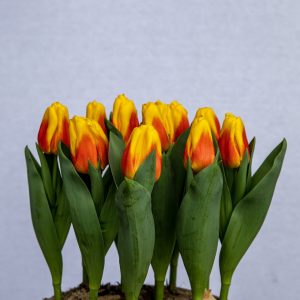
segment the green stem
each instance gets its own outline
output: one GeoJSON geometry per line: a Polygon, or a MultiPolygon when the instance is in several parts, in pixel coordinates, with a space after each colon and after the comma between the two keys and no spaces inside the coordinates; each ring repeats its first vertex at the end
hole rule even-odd
{"type": "Polygon", "coordinates": [[[223,284],[221,285],[220,300],[226,300],[228,299],[229,287],[230,289],[230,284],[223,284]]]}
{"type": "Polygon", "coordinates": [[[170,266],[169,289],[172,294],[175,294],[176,290],[177,273],[177,269],[179,256],[179,251],[177,245],[175,245],[175,246],[172,257],[171,261],[170,266]]]}
{"type": "Polygon", "coordinates": [[[54,295],[54,299],[57,300],[62,300],[61,289],[61,284],[53,284],[54,295]]]}
{"type": "Polygon", "coordinates": [[[192,300],[203,300],[204,293],[203,289],[196,288],[198,289],[192,289],[192,300]]]}
{"type": "Polygon", "coordinates": [[[155,281],[155,300],[163,300],[164,298],[164,281],[156,280],[155,281]]]}
{"type": "Polygon", "coordinates": [[[88,286],[89,280],[88,281],[88,276],[83,260],[82,261],[82,282],[87,286],[88,286]]]}
{"type": "Polygon", "coordinates": [[[135,296],[134,293],[130,292],[131,293],[125,293],[125,299],[128,300],[138,300],[138,297],[135,296]]]}
{"type": "Polygon", "coordinates": [[[89,291],[89,300],[97,300],[98,298],[98,288],[94,289],[95,288],[90,288],[89,291]]]}

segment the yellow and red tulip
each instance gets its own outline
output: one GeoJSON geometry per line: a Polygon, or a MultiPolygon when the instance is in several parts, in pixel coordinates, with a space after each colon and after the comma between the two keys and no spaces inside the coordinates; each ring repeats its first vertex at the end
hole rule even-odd
{"type": "Polygon", "coordinates": [[[188,112],[187,111],[181,104],[176,101],[172,101],[170,104],[170,108],[172,113],[174,128],[174,141],[176,141],[179,136],[187,129],[189,128],[188,112]]]}
{"type": "Polygon", "coordinates": [[[213,109],[209,107],[203,107],[205,108],[200,108],[197,110],[195,118],[200,117],[204,117],[209,123],[212,131],[216,139],[218,140],[220,136],[220,124],[218,119],[213,109]]]}
{"type": "Polygon", "coordinates": [[[129,138],[131,133],[135,127],[139,126],[138,116],[137,115],[137,111],[134,102],[129,99],[123,94],[120,94],[115,100],[113,107],[113,109],[111,121],[114,126],[120,131],[125,141],[126,142],[127,142],[129,138]]]}
{"type": "Polygon", "coordinates": [[[162,159],[161,144],[159,136],[157,132],[153,126],[149,125],[142,125],[135,128],[132,133],[123,154],[121,165],[124,176],[132,179],[141,165],[152,151],[155,150],[156,156],[156,174],[155,178],[157,181],[160,176],[162,165],[162,159]]]}
{"type": "Polygon", "coordinates": [[[235,168],[239,167],[246,151],[248,151],[249,155],[249,148],[246,133],[242,119],[230,113],[225,114],[225,119],[223,123],[220,135],[219,144],[220,151],[222,158],[223,164],[227,167],[231,168],[235,168]]]}
{"type": "Polygon", "coordinates": [[[174,133],[173,122],[170,107],[166,104],[158,101],[156,102],[149,102],[143,105],[142,109],[143,123],[147,125],[152,125],[157,131],[159,135],[161,142],[162,150],[167,151],[174,138],[174,133]]]}
{"type": "Polygon", "coordinates": [[[97,121],[101,127],[104,132],[107,133],[106,124],[105,126],[106,113],[105,108],[103,104],[95,100],[93,101],[88,103],[86,109],[86,117],[89,119],[97,121]]]}
{"type": "Polygon", "coordinates": [[[96,168],[97,168],[100,160],[100,165],[101,169],[105,168],[108,162],[108,140],[105,134],[100,125],[96,121],[81,117],[76,116],[70,120],[70,150],[73,164],[78,172],[84,173],[88,173],[88,160],[96,168]]]}
{"type": "Polygon", "coordinates": [[[57,154],[57,147],[60,140],[69,147],[69,115],[67,107],[63,105],[58,102],[55,102],[47,108],[45,112],[39,129],[37,141],[42,151],[49,154],[50,153],[57,154]]]}
{"type": "Polygon", "coordinates": [[[212,134],[210,126],[208,122],[203,116],[199,118],[195,118],[192,123],[189,135],[186,144],[184,155],[184,163],[186,167],[188,158],[190,159],[191,167],[194,172],[199,172],[199,171],[213,163],[215,156],[215,151],[214,147],[212,134]]]}

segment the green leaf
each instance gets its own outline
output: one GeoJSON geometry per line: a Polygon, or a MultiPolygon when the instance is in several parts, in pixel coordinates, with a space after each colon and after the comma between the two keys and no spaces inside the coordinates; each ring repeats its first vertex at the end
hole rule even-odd
{"type": "Polygon", "coordinates": [[[249,166],[248,164],[247,181],[247,185],[246,190],[248,193],[250,186],[251,182],[252,170],[252,166],[254,151],[255,150],[256,138],[254,137],[251,141],[249,145],[250,157],[249,166]]]}
{"type": "Polygon", "coordinates": [[[117,187],[119,186],[122,181],[124,177],[121,168],[121,164],[123,153],[125,148],[125,144],[122,137],[121,137],[117,135],[112,131],[110,132],[109,147],[109,155],[108,153],[110,167],[113,177],[115,183],[117,187]]]}
{"type": "Polygon", "coordinates": [[[219,233],[219,218],[220,204],[222,189],[222,174],[216,159],[213,164],[202,170],[195,176],[186,194],[183,199],[181,206],[178,213],[177,230],[177,242],[190,282],[194,299],[202,299],[205,287],[207,289],[210,274],[213,264],[217,249],[219,233]]]}
{"type": "Polygon", "coordinates": [[[233,209],[231,195],[227,182],[227,178],[226,177],[224,168],[222,164],[221,163],[221,167],[223,178],[223,185],[221,202],[220,217],[220,233],[219,231],[220,241],[222,242],[224,238],[225,234],[231,215],[233,209]]]}
{"type": "Polygon", "coordinates": [[[67,200],[65,194],[63,190],[63,184],[60,175],[57,176],[58,185],[57,183],[56,200],[57,206],[56,211],[53,217],[55,226],[58,236],[60,242],[61,250],[63,247],[66,239],[70,228],[71,223],[71,219],[68,206],[67,200]]]}
{"type": "Polygon", "coordinates": [[[109,137],[111,132],[112,133],[116,135],[122,139],[123,139],[123,137],[121,133],[109,120],[105,119],[105,124],[109,132],[109,137]]]}
{"type": "Polygon", "coordinates": [[[241,163],[239,167],[236,171],[236,174],[234,178],[232,195],[232,201],[233,207],[235,207],[245,194],[246,191],[247,181],[248,163],[249,165],[248,158],[248,154],[246,150],[245,153],[241,163]]]}
{"type": "Polygon", "coordinates": [[[72,222],[85,267],[88,275],[90,289],[95,289],[99,288],[103,272],[104,262],[104,246],[101,229],[92,197],[87,187],[76,171],[70,160],[66,157],[62,150],[61,145],[59,145],[59,154],[60,164],[64,185],[64,190],[68,201],[70,212],[72,222]]]}
{"type": "Polygon", "coordinates": [[[186,176],[185,191],[187,192],[190,186],[192,181],[194,178],[194,174],[192,169],[191,164],[190,158],[188,158],[187,163],[186,172],[186,176]]]}
{"type": "Polygon", "coordinates": [[[155,150],[153,150],[148,156],[138,169],[134,177],[134,180],[138,182],[143,186],[151,193],[155,182],[156,170],[156,161],[155,150]]]}
{"type": "Polygon", "coordinates": [[[103,236],[105,253],[107,253],[112,243],[115,239],[117,235],[119,226],[119,222],[116,205],[115,202],[116,191],[117,191],[116,187],[114,183],[112,183],[109,189],[109,190],[108,194],[101,211],[100,220],[100,224],[103,236]]]}
{"type": "Polygon", "coordinates": [[[38,144],[36,144],[36,148],[38,153],[41,164],[41,172],[42,178],[44,185],[47,198],[51,207],[51,208],[55,207],[55,200],[53,187],[52,182],[52,178],[47,161],[47,160],[44,153],[41,150],[38,144]]]}
{"type": "Polygon", "coordinates": [[[152,261],[152,265],[155,275],[155,279],[159,281],[164,281],[165,279],[167,270],[172,257],[173,252],[176,239],[176,221],[178,206],[174,192],[171,164],[169,155],[164,153],[162,157],[162,170],[160,178],[155,184],[152,193],[152,209],[155,225],[155,244],[152,261]]]}
{"type": "Polygon", "coordinates": [[[182,133],[174,145],[171,150],[170,157],[172,166],[174,181],[173,187],[174,189],[174,194],[178,196],[176,200],[178,204],[181,202],[183,196],[185,183],[186,181],[186,171],[183,162],[184,153],[187,139],[190,131],[190,127],[184,132],[182,133]]]}
{"type": "Polygon", "coordinates": [[[116,198],[116,202],[118,210],[120,223],[118,235],[118,249],[121,272],[121,279],[122,289],[125,293],[126,299],[138,299],[140,291],[146,277],[153,253],[155,238],[155,233],[154,222],[151,209],[151,195],[149,191],[138,182],[125,178],[118,190],[116,198]]]}
{"type": "Polygon", "coordinates": [[[92,164],[89,161],[88,166],[88,170],[90,178],[91,188],[91,195],[94,202],[95,207],[97,214],[98,218],[100,215],[100,213],[104,203],[104,189],[102,177],[100,172],[99,169],[94,168],[92,164]]]}
{"type": "Polygon", "coordinates": [[[53,284],[60,284],[62,275],[62,260],[60,244],[49,206],[42,179],[36,167],[36,162],[28,147],[25,147],[25,155],[27,167],[27,171],[29,190],[30,204],[32,221],[35,233],[40,246],[51,273],[53,284]]]}
{"type": "Polygon", "coordinates": [[[252,183],[250,192],[238,203],[232,214],[223,242],[220,255],[220,267],[222,283],[225,284],[230,284],[232,275],[241,259],[249,247],[259,231],[264,221],[270,205],[275,188],[281,169],[287,146],[285,138],[269,155],[252,178],[252,183]]]}

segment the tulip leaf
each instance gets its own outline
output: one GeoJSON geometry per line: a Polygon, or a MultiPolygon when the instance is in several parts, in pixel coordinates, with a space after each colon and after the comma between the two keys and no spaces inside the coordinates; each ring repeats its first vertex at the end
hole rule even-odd
{"type": "Polygon", "coordinates": [[[105,119],[105,123],[107,130],[108,128],[109,134],[109,138],[110,136],[111,138],[110,133],[112,133],[116,135],[123,140],[123,137],[121,133],[109,120],[105,119]]]}
{"type": "Polygon", "coordinates": [[[138,182],[125,178],[118,190],[116,197],[116,201],[120,223],[118,235],[118,249],[121,272],[121,279],[122,289],[125,294],[126,299],[138,299],[140,291],[146,277],[153,253],[155,238],[155,233],[154,222],[151,207],[151,195],[149,191],[138,182]]]}
{"type": "Polygon", "coordinates": [[[114,183],[110,185],[110,187],[100,215],[100,224],[102,232],[104,244],[104,250],[106,254],[115,239],[117,235],[118,232],[119,222],[115,200],[116,192],[117,190],[114,183]]]}
{"type": "Polygon", "coordinates": [[[177,242],[190,282],[194,299],[202,299],[205,287],[207,289],[210,274],[213,264],[217,249],[219,233],[219,215],[223,179],[217,158],[214,163],[199,172],[195,175],[187,192],[184,197],[178,212],[177,229],[177,242]]]}
{"type": "Polygon", "coordinates": [[[222,245],[220,256],[220,267],[222,283],[228,285],[230,284],[232,275],[241,259],[249,247],[259,231],[264,221],[270,205],[275,188],[277,180],[279,176],[283,162],[287,146],[285,138],[269,155],[252,178],[252,183],[250,192],[239,202],[233,211],[222,245]]]}
{"type": "Polygon", "coordinates": [[[49,268],[51,273],[53,284],[57,285],[61,283],[62,271],[62,261],[61,248],[59,240],[53,220],[46,194],[44,185],[40,174],[36,166],[36,160],[27,146],[25,149],[25,156],[26,160],[29,190],[30,204],[32,221],[35,233],[39,244],[49,268]]]}
{"type": "Polygon", "coordinates": [[[90,289],[97,289],[99,288],[103,272],[104,262],[104,246],[101,229],[92,197],[87,187],[76,171],[70,160],[65,155],[62,150],[61,145],[59,145],[59,152],[60,164],[64,185],[64,189],[68,203],[72,222],[85,267],[88,275],[90,289]]]}
{"type": "Polygon", "coordinates": [[[194,177],[194,174],[192,169],[191,164],[190,158],[189,157],[187,161],[186,172],[186,176],[185,191],[187,191],[190,186],[192,181],[194,177]]]}
{"type": "Polygon", "coordinates": [[[122,138],[117,135],[112,131],[110,132],[109,147],[109,154],[108,152],[109,162],[110,167],[113,177],[114,181],[117,187],[119,186],[122,181],[124,177],[121,168],[121,164],[123,153],[125,148],[125,144],[122,138]]]}
{"type": "Polygon", "coordinates": [[[234,177],[232,196],[232,202],[234,208],[244,195],[246,191],[247,181],[248,164],[249,164],[248,156],[248,152],[246,150],[239,168],[236,170],[235,179],[234,177]]]}
{"type": "Polygon", "coordinates": [[[250,158],[248,167],[247,178],[247,186],[246,190],[248,193],[251,182],[252,170],[252,166],[254,151],[255,150],[256,138],[254,137],[251,141],[249,145],[250,158]]]}
{"type": "Polygon", "coordinates": [[[63,184],[60,175],[59,176],[58,174],[57,179],[56,201],[57,205],[56,210],[53,218],[57,233],[60,242],[61,250],[63,247],[66,239],[70,228],[71,223],[71,219],[70,215],[67,201],[63,188],[63,184]]]}
{"type": "Polygon", "coordinates": [[[52,182],[52,177],[50,172],[48,163],[44,153],[41,150],[38,144],[36,144],[36,148],[38,153],[41,164],[41,172],[42,178],[44,185],[47,198],[51,207],[51,210],[54,206],[55,208],[55,200],[53,187],[52,182]]]}
{"type": "Polygon", "coordinates": [[[152,190],[155,182],[156,170],[156,159],[155,150],[153,150],[147,157],[138,169],[134,177],[134,180],[138,182],[143,186],[151,193],[152,190]]]}
{"type": "Polygon", "coordinates": [[[100,213],[104,203],[104,189],[103,182],[100,170],[98,168],[94,168],[94,167],[89,160],[88,166],[88,170],[90,178],[91,190],[91,195],[93,199],[95,207],[97,214],[97,216],[100,216],[100,213]]]}
{"type": "Polygon", "coordinates": [[[183,161],[184,154],[186,143],[190,131],[190,127],[186,131],[181,134],[171,150],[170,156],[172,167],[174,173],[173,186],[174,190],[174,194],[178,196],[176,200],[178,204],[181,202],[185,184],[186,180],[186,170],[184,166],[183,161]]]}
{"type": "Polygon", "coordinates": [[[223,185],[221,202],[220,215],[220,234],[219,232],[220,237],[220,241],[222,242],[229,222],[231,215],[233,207],[232,204],[231,194],[228,186],[224,168],[222,164],[221,163],[221,167],[223,178],[223,185]]]}
{"type": "Polygon", "coordinates": [[[176,239],[176,221],[178,206],[174,192],[172,173],[170,158],[168,154],[163,153],[162,160],[162,170],[160,178],[155,184],[152,193],[152,209],[155,225],[155,244],[152,261],[152,265],[155,275],[156,280],[164,282],[167,270],[172,257],[176,239]]]}

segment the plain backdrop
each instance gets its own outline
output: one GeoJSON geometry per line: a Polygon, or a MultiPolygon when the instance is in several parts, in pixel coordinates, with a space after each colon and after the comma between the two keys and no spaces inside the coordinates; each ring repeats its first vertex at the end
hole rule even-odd
{"type": "MultiPolygon", "coordinates": [[[[300,217],[299,180],[300,176],[299,161],[300,65],[300,2],[295,0],[209,1],[104,1],[33,1],[0,0],[0,202],[0,299],[39,299],[52,293],[50,276],[34,234],[31,222],[24,155],[24,148],[27,143],[33,151],[40,122],[45,109],[53,101],[60,101],[69,107],[71,115],[84,114],[87,101],[97,99],[103,102],[109,112],[116,96],[122,92],[134,100],[140,111],[142,102],[159,99],[167,102],[176,99],[185,105],[192,120],[197,107],[212,105],[222,123],[224,114],[229,111],[241,116],[244,121],[249,139],[256,135],[257,143],[254,164],[255,170],[270,151],[286,136],[288,143],[288,150],[269,213],[260,233],[238,267],[234,276],[230,299],[296,299],[300,293],[299,269],[300,265],[299,236],[300,217]]],[[[63,290],[77,285],[81,279],[80,254],[72,231],[63,250],[64,262],[63,290]]],[[[113,247],[107,256],[103,282],[114,282],[120,281],[117,252],[113,247]]],[[[211,280],[211,286],[216,294],[220,286],[217,258],[211,280]]],[[[189,287],[188,278],[181,262],[178,277],[178,286],[189,287]]],[[[146,282],[153,282],[153,274],[150,270],[146,282]]]]}

